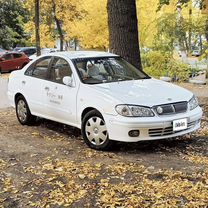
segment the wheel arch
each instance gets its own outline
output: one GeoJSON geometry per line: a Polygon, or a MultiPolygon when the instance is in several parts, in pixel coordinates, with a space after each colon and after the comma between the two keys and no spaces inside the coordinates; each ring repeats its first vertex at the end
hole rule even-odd
{"type": "Polygon", "coordinates": [[[81,117],[81,121],[83,121],[84,116],[89,112],[93,110],[95,110],[101,114],[102,116],[102,113],[97,109],[93,107],[89,107],[85,108],[82,112],[81,117]]]}
{"type": "Polygon", "coordinates": [[[18,97],[21,96],[25,98],[21,93],[16,93],[14,97],[14,102],[16,103],[18,97]]]}

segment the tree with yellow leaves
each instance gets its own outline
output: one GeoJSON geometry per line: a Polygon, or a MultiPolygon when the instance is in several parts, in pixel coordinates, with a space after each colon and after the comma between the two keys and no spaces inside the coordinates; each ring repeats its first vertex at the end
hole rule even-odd
{"type": "MultiPolygon", "coordinates": [[[[68,21],[72,21],[77,18],[78,18],[81,13],[81,11],[77,11],[77,5],[79,4],[79,0],[40,0],[40,32],[41,46],[44,47],[54,47],[54,43],[58,36],[60,38],[61,46],[61,51],[63,48],[63,43],[65,34],[62,28],[68,21]]],[[[30,12],[31,16],[30,20],[25,26],[26,31],[31,34],[31,42],[35,42],[35,35],[34,37],[35,26],[33,21],[34,19],[33,0],[27,0],[25,6],[30,12]]]]}
{"type": "Polygon", "coordinates": [[[65,23],[63,27],[67,35],[68,40],[69,39],[73,37],[79,39],[81,46],[85,48],[94,48],[107,49],[109,45],[108,36],[107,9],[106,11],[107,0],[101,0],[97,1],[91,0],[81,0],[80,5],[79,3],[78,10],[81,11],[85,11],[83,12],[82,13],[81,18],[77,18],[72,21],[69,19],[65,19],[65,23]]]}

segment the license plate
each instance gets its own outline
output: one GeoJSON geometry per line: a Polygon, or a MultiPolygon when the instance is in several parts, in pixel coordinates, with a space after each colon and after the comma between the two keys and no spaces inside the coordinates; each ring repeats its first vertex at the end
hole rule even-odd
{"type": "Polygon", "coordinates": [[[186,118],[184,119],[174,120],[173,123],[173,131],[179,131],[187,129],[187,119],[186,118]]]}

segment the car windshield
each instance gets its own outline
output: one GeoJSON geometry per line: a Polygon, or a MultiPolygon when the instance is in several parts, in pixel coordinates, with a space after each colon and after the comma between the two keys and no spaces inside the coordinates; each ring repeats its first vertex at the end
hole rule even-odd
{"type": "Polygon", "coordinates": [[[143,72],[139,70],[120,57],[107,57],[105,58],[86,58],[74,59],[73,61],[78,71],[80,77],[83,83],[88,84],[96,84],[114,82],[132,80],[147,79],[151,78],[143,72]]]}

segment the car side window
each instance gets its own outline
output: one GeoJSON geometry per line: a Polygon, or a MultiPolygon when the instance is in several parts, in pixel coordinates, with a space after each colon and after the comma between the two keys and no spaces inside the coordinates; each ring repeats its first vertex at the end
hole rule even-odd
{"type": "Polygon", "coordinates": [[[11,60],[13,58],[12,55],[13,54],[5,54],[5,56],[4,54],[2,58],[4,58],[6,60],[11,60]]]}
{"type": "Polygon", "coordinates": [[[18,58],[22,57],[22,54],[13,54],[14,58],[18,58]]]}
{"type": "Polygon", "coordinates": [[[63,84],[63,78],[66,76],[71,76],[72,74],[72,72],[69,64],[65,59],[56,57],[57,58],[54,58],[51,68],[50,75],[50,80],[57,83],[63,84]]]}
{"type": "Polygon", "coordinates": [[[51,59],[51,57],[44,57],[40,59],[30,66],[25,73],[25,75],[31,76],[42,79],[46,79],[47,77],[48,70],[51,59]]]}

